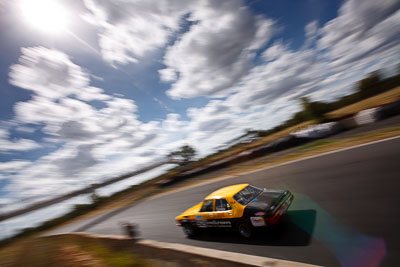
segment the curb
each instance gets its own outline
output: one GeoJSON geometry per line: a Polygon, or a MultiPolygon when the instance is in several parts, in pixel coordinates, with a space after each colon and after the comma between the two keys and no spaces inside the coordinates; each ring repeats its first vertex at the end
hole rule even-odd
{"type": "MultiPolygon", "coordinates": [[[[139,239],[134,243],[158,249],[172,250],[181,253],[187,254],[225,261],[248,266],[258,266],[263,267],[267,266],[282,267],[315,267],[320,266],[304,263],[291,261],[272,258],[225,251],[205,248],[182,244],[174,243],[170,243],[143,239],[139,239]]],[[[119,240],[133,240],[125,236],[115,235],[99,235],[80,232],[74,232],[72,233],[68,233],[53,235],[54,236],[73,235],[91,238],[95,238],[119,240]]]]}
{"type": "Polygon", "coordinates": [[[227,261],[243,264],[243,265],[260,266],[292,267],[307,267],[318,266],[309,264],[278,259],[251,255],[233,252],[224,251],[181,244],[175,243],[168,243],[150,240],[139,240],[138,243],[162,249],[169,249],[186,253],[194,255],[212,258],[227,261]]]}

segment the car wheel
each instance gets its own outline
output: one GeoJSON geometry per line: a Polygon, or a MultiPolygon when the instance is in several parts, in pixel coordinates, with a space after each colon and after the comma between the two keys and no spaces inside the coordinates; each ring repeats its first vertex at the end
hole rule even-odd
{"type": "Polygon", "coordinates": [[[184,224],[183,227],[183,231],[187,237],[191,238],[191,237],[195,236],[196,232],[195,228],[192,225],[188,224],[184,224]]]}
{"type": "Polygon", "coordinates": [[[241,237],[248,239],[252,237],[254,232],[252,226],[251,226],[247,223],[243,223],[245,222],[238,224],[238,230],[241,237]]]}

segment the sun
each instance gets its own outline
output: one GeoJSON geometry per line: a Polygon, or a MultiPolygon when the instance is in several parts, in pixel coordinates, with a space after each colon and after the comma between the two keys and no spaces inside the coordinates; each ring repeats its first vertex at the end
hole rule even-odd
{"type": "Polygon", "coordinates": [[[28,24],[44,32],[51,33],[58,33],[67,29],[68,20],[68,16],[67,11],[57,0],[20,0],[20,7],[22,15],[28,24]]]}

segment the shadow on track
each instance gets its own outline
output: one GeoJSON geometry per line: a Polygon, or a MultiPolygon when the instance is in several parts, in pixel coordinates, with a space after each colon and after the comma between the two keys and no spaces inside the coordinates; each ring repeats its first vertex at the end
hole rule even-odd
{"type": "Polygon", "coordinates": [[[222,231],[215,229],[204,231],[195,238],[195,240],[213,242],[232,243],[271,246],[307,246],[310,242],[314,230],[316,218],[316,210],[295,210],[293,211],[288,211],[286,215],[282,219],[281,224],[278,225],[271,228],[263,229],[257,229],[254,237],[248,240],[241,238],[236,232],[222,231]]]}

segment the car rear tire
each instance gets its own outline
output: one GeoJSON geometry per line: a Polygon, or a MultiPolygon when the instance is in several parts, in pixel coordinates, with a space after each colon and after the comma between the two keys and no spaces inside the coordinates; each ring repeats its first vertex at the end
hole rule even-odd
{"type": "Polygon", "coordinates": [[[241,237],[246,239],[250,239],[253,235],[254,231],[253,227],[247,223],[243,222],[238,224],[238,231],[241,237]]]}
{"type": "Polygon", "coordinates": [[[194,227],[190,224],[187,223],[182,226],[183,227],[183,231],[185,235],[189,238],[191,238],[195,236],[197,232],[195,228],[196,227],[194,227]]]}

